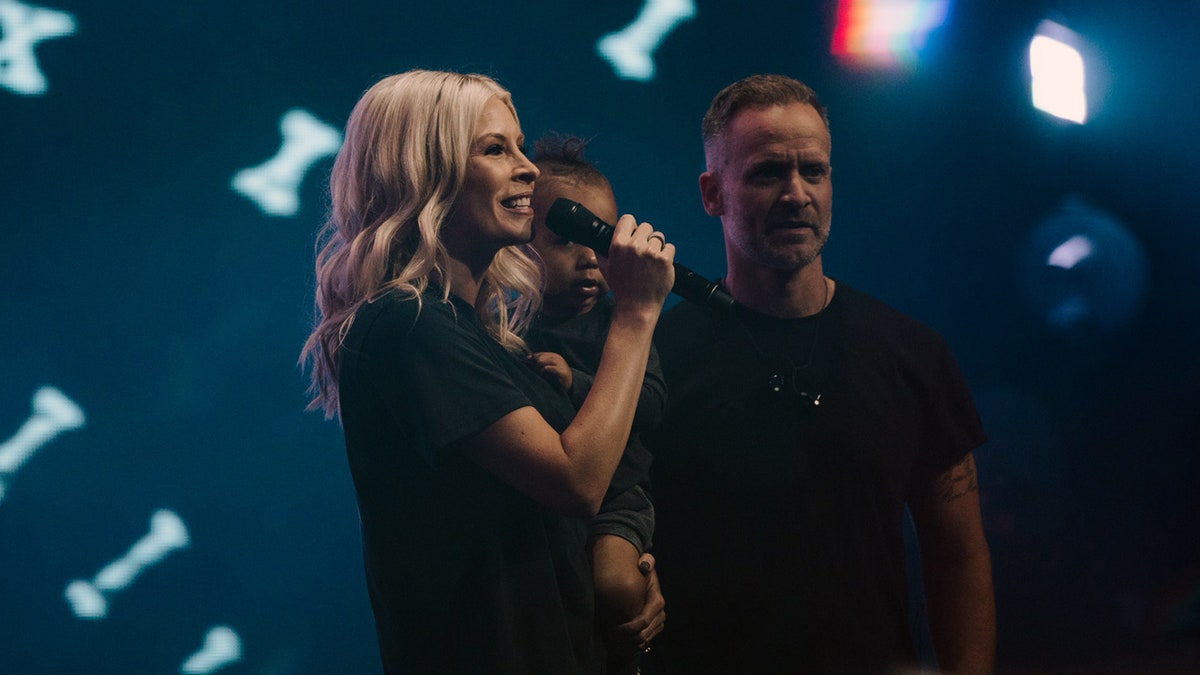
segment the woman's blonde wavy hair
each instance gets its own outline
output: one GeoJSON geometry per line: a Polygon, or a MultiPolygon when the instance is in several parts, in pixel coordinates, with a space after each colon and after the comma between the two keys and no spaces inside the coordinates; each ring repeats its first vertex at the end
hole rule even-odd
{"type": "MultiPolygon", "coordinates": [[[[383,78],[363,94],[347,121],[344,143],[336,158],[330,177],[331,211],[317,239],[316,274],[316,324],[301,353],[300,364],[311,362],[310,409],[323,408],[327,419],[338,413],[339,350],[358,308],[392,289],[419,300],[432,281],[440,281],[442,302],[449,302],[449,254],[438,237],[463,184],[475,127],[488,100],[500,98],[516,116],[509,92],[485,75],[415,70],[383,78]]],[[[542,276],[526,247],[505,247],[495,256],[482,281],[475,307],[491,334],[509,351],[520,352],[527,349],[521,335],[539,306],[542,276]]]]}

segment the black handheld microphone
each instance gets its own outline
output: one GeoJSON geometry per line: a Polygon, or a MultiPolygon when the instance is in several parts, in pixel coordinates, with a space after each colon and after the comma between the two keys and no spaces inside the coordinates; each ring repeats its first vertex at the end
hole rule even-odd
{"type": "MultiPolygon", "coordinates": [[[[557,198],[549,209],[545,222],[550,230],[567,239],[587,246],[601,255],[607,256],[614,232],[614,227],[600,219],[580,203],[564,198],[557,198]]],[[[735,300],[717,284],[704,278],[680,264],[674,263],[675,279],[672,291],[683,298],[712,310],[723,312],[733,307],[735,300]]]]}

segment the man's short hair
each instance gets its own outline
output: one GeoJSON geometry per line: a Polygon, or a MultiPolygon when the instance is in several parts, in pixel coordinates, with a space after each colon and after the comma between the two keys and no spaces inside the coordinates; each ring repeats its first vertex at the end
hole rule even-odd
{"type": "Polygon", "coordinates": [[[740,111],[747,108],[755,109],[797,103],[810,105],[818,112],[828,129],[829,123],[826,109],[811,88],[798,80],[783,75],[761,74],[747,77],[726,87],[715,96],[702,121],[702,138],[706,148],[712,140],[722,135],[735,115],[740,111]]]}

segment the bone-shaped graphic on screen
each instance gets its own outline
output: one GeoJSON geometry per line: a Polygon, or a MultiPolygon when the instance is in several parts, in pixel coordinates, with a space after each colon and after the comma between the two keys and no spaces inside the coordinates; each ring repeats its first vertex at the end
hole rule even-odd
{"type": "Polygon", "coordinates": [[[65,596],[77,618],[86,619],[98,619],[107,616],[108,602],[105,596],[128,587],[141,572],[164,559],[170,552],[188,546],[189,539],[186,527],[181,519],[172,510],[160,509],[151,516],[151,531],[137,541],[124,556],[108,564],[90,581],[74,580],[65,588],[65,596]]]}
{"type": "Polygon", "coordinates": [[[295,215],[299,208],[299,188],[305,174],[313,164],[322,158],[336,153],[342,144],[341,133],[302,109],[292,109],[285,113],[280,124],[283,142],[276,155],[262,165],[239,171],[232,180],[232,189],[255,201],[267,215],[286,216],[295,215]]]}
{"type": "Polygon", "coordinates": [[[72,34],[76,28],[74,17],[68,13],[24,4],[15,0],[0,0],[0,75],[0,85],[22,95],[37,95],[45,93],[48,87],[46,78],[39,68],[34,53],[34,46],[40,41],[72,34]]]}
{"type": "Polygon", "coordinates": [[[242,655],[240,638],[235,631],[227,626],[219,625],[209,630],[205,637],[204,643],[201,649],[192,655],[182,664],[180,672],[186,675],[206,675],[239,661],[242,655]]]}
{"type": "Polygon", "coordinates": [[[79,428],[85,425],[85,416],[81,408],[58,389],[48,386],[37,389],[32,400],[32,414],[19,428],[15,435],[0,446],[0,500],[4,498],[5,488],[3,477],[14,473],[38,450],[63,432],[79,428]]]}
{"type": "Polygon", "coordinates": [[[693,0],[646,0],[636,19],[622,30],[602,36],[595,47],[600,55],[611,64],[619,77],[632,80],[649,81],[654,77],[655,71],[653,52],[671,31],[681,23],[695,15],[696,7],[693,0]]]}

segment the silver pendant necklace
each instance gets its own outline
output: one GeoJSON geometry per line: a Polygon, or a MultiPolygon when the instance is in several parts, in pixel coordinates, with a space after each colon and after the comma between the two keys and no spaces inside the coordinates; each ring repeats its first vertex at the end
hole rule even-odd
{"type": "Polygon", "coordinates": [[[768,364],[778,364],[780,360],[787,361],[787,369],[776,368],[768,375],[766,383],[769,391],[782,395],[789,386],[799,398],[815,408],[822,404],[822,394],[800,384],[798,375],[809,368],[812,364],[817,345],[823,313],[828,306],[829,298],[829,281],[823,277],[823,297],[821,305],[814,317],[811,342],[804,362],[798,365],[785,353],[774,359],[767,355],[751,332],[742,321],[738,322],[755,352],[768,364]]]}

